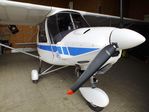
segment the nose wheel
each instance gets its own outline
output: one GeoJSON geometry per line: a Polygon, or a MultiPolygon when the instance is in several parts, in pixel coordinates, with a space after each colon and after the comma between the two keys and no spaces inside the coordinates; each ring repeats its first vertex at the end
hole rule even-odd
{"type": "Polygon", "coordinates": [[[95,76],[97,74],[93,75],[90,79],[91,87],[80,87],[80,92],[84,98],[86,100],[87,104],[90,108],[91,109],[95,112],[101,112],[109,103],[109,99],[108,95],[102,90],[103,89],[97,88],[97,85],[98,81],[95,76]]]}
{"type": "Polygon", "coordinates": [[[93,111],[98,112],[102,111],[109,103],[109,98],[105,92],[101,89],[99,88],[86,87],[82,87],[79,89],[81,94],[84,98],[86,101],[88,105],[93,111]]]}
{"type": "MultiPolygon", "coordinates": [[[[100,107],[89,102],[87,102],[88,105],[93,111],[98,112],[102,111],[104,108],[105,107],[100,107]]],[[[96,88],[96,86],[98,82],[98,80],[94,77],[96,76],[92,76],[90,79],[90,81],[92,88],[96,88]]]]}
{"type": "Polygon", "coordinates": [[[101,107],[100,107],[90,103],[91,102],[87,102],[87,105],[95,112],[100,112],[105,108],[101,107]]]}

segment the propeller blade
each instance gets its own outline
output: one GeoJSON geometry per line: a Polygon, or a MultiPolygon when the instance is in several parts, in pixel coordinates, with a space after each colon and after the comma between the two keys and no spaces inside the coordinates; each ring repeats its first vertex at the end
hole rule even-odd
{"type": "Polygon", "coordinates": [[[81,87],[90,77],[94,75],[94,72],[95,74],[97,70],[102,67],[109,58],[115,53],[117,46],[116,44],[112,44],[108,45],[101,50],[94,59],[89,65],[87,69],[87,71],[86,69],[80,77],[71,88],[71,89],[66,92],[68,93],[66,94],[71,95],[81,87]]]}

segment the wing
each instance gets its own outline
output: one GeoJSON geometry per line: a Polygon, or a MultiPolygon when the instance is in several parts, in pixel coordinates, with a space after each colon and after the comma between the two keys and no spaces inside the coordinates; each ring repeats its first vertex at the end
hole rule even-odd
{"type": "Polygon", "coordinates": [[[49,13],[51,11],[52,7],[37,5],[26,3],[17,2],[11,1],[0,1],[0,24],[15,24],[32,25],[36,25],[42,22],[46,17],[49,13]]]}
{"type": "MultiPolygon", "coordinates": [[[[120,25],[121,20],[119,16],[114,16],[103,14],[95,13],[85,12],[81,12],[80,10],[80,12],[82,15],[87,21],[90,25],[94,27],[97,26],[106,26],[119,27],[120,25]]],[[[131,24],[135,25],[139,25],[137,24],[142,25],[149,25],[149,22],[144,22],[146,21],[136,19],[128,18],[124,18],[123,21],[124,27],[128,28],[129,27],[133,25],[131,24]]]]}

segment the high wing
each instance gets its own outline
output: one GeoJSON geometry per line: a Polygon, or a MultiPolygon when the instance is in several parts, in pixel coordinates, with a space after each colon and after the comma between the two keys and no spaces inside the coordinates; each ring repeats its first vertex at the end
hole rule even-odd
{"type": "MultiPolygon", "coordinates": [[[[80,13],[86,20],[89,24],[89,25],[93,27],[98,26],[105,26],[120,27],[120,23],[121,23],[120,17],[116,16],[112,16],[103,14],[93,13],[82,11],[68,9],[60,8],[50,6],[34,5],[36,4],[25,3],[10,1],[0,1],[0,24],[14,24],[16,25],[20,24],[25,25],[37,25],[41,23],[45,18],[61,11],[74,11],[80,13]]],[[[126,18],[124,18],[123,22],[123,26],[124,28],[128,28],[136,31],[145,36],[147,41],[144,44],[140,45],[144,47],[138,47],[144,49],[149,47],[149,43],[148,45],[149,39],[148,40],[149,34],[149,22],[146,22],[134,19],[126,18]]],[[[149,55],[149,52],[146,54],[144,55],[149,55]]],[[[138,54],[142,54],[144,53],[140,53],[138,54]]],[[[141,51],[140,49],[139,51],[141,51]]]]}
{"type": "MultiPolygon", "coordinates": [[[[115,16],[103,14],[95,13],[80,11],[80,12],[82,15],[87,21],[90,25],[94,27],[97,26],[107,26],[118,27],[120,26],[121,18],[119,16],[115,16]]],[[[136,24],[134,25],[139,24],[143,25],[148,24],[149,26],[149,22],[146,22],[142,20],[135,19],[129,18],[125,18],[124,16],[123,21],[123,27],[127,27],[127,28],[133,24],[133,25],[136,24]]]]}
{"type": "MultiPolygon", "coordinates": [[[[46,17],[61,11],[72,11],[79,12],[87,21],[91,26],[113,26],[117,27],[119,25],[120,21],[120,17],[116,16],[106,15],[105,14],[93,13],[82,11],[67,9],[63,8],[59,8],[50,6],[37,5],[28,3],[17,2],[11,1],[2,1],[4,0],[0,1],[0,15],[1,13],[0,20],[0,24],[19,24],[36,25],[42,22],[46,17]]],[[[144,22],[134,19],[132,19],[124,18],[125,22],[124,20],[125,23],[139,22],[144,23],[144,22]]]]}
{"type": "Polygon", "coordinates": [[[0,24],[15,24],[32,25],[36,25],[42,22],[46,17],[49,13],[51,11],[52,7],[37,5],[26,3],[17,2],[11,1],[0,1],[0,24]]]}

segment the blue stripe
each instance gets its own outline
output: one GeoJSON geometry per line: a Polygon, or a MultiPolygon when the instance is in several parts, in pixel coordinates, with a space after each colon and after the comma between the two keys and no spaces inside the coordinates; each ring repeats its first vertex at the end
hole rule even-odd
{"type": "MultiPolygon", "coordinates": [[[[51,46],[53,50],[53,52],[56,52],[57,51],[57,47],[55,46],[51,46]]],[[[43,50],[45,50],[44,48],[43,50]]]]}
{"type": "Polygon", "coordinates": [[[68,51],[66,47],[63,47],[63,51],[65,55],[68,55],[68,51]]]}
{"type": "Polygon", "coordinates": [[[55,46],[45,45],[38,45],[38,49],[39,47],[40,49],[49,51],[58,52],[59,54],[63,54],[64,52],[65,55],[69,55],[70,52],[70,55],[75,56],[87,53],[91,52],[98,49],[99,48],[86,48],[72,47],[68,47],[68,51],[66,47],[55,46]],[[68,52],[69,49],[69,54],[68,52]],[[63,53],[62,51],[63,49],[63,53]]]}
{"type": "Polygon", "coordinates": [[[77,56],[75,55],[80,55],[86,53],[96,50],[98,49],[96,48],[78,48],[72,47],[68,47],[68,49],[70,53],[70,55],[77,56]]]}
{"type": "MultiPolygon", "coordinates": [[[[49,51],[53,51],[52,50],[51,46],[39,45],[38,44],[38,48],[49,51]]],[[[54,52],[56,52],[55,50],[54,52]]]]}
{"type": "Polygon", "coordinates": [[[59,54],[62,54],[62,50],[61,47],[57,47],[57,50],[59,54]]]}

